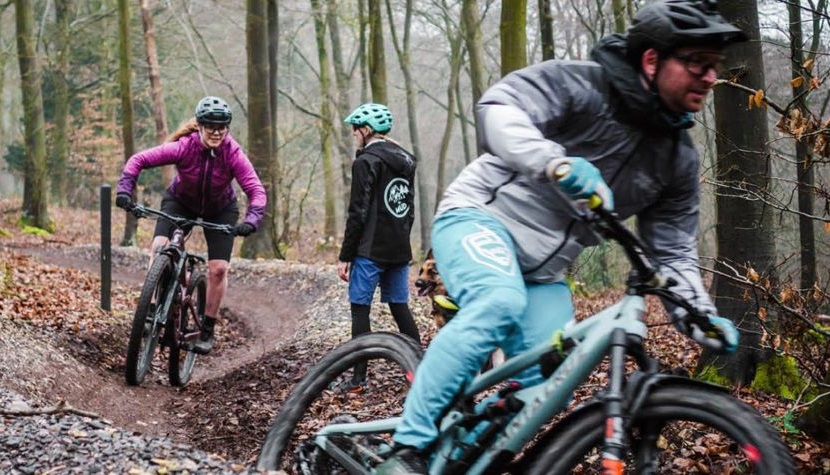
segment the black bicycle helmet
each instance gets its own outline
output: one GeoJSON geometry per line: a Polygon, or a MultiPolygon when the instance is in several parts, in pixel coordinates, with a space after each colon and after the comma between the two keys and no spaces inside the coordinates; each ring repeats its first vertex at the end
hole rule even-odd
{"type": "Polygon", "coordinates": [[[201,99],[198,103],[195,110],[195,116],[199,124],[229,125],[232,120],[232,113],[229,106],[226,101],[218,97],[212,96],[208,96],[201,99]]]}
{"type": "Polygon", "coordinates": [[[628,54],[632,61],[639,62],[643,52],[652,47],[661,53],[667,53],[683,47],[693,46],[710,47],[721,49],[733,43],[745,41],[749,38],[742,30],[727,21],[718,13],[716,0],[664,0],[644,6],[636,12],[628,32],[628,54]]]}

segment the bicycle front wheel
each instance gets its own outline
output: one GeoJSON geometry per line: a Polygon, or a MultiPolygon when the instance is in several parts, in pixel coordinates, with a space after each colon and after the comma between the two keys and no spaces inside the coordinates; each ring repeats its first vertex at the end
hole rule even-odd
{"type": "MultiPolygon", "coordinates": [[[[337,347],[322,358],[298,383],[275,418],[267,435],[258,459],[258,470],[274,470],[280,467],[292,473],[346,473],[343,469],[312,443],[314,434],[328,423],[364,421],[399,415],[416,367],[423,353],[420,344],[409,337],[398,333],[376,332],[359,336],[337,347]],[[352,385],[352,367],[366,363],[366,379],[359,385],[352,385]]],[[[378,448],[389,445],[391,434],[373,434],[365,447],[355,437],[334,442],[348,454],[361,459],[371,458],[367,446],[378,448]]]]}
{"type": "Polygon", "coordinates": [[[171,343],[168,364],[168,374],[171,385],[176,386],[184,386],[189,382],[196,360],[197,354],[189,349],[189,343],[183,339],[186,334],[196,332],[199,328],[197,321],[204,313],[206,302],[206,278],[202,273],[193,272],[184,303],[180,308],[179,315],[169,320],[168,328],[176,338],[171,338],[171,343]]]}
{"type": "Polygon", "coordinates": [[[127,350],[125,375],[128,385],[137,385],[141,384],[150,368],[159,337],[159,333],[164,319],[161,313],[164,309],[158,308],[164,302],[171,283],[174,277],[172,264],[169,256],[160,253],[154,260],[152,265],[146,276],[138,301],[132,324],[127,350]]]}
{"type": "MultiPolygon", "coordinates": [[[[675,384],[655,388],[643,403],[636,417],[629,421],[628,442],[629,452],[625,461],[626,473],[650,474],[669,473],[732,473],[772,475],[787,475],[796,473],[790,453],[774,428],[769,424],[750,406],[714,388],[675,384]]],[[[548,446],[543,449],[538,458],[528,463],[531,474],[561,474],[565,473],[596,474],[602,473],[602,449],[605,424],[601,404],[574,420],[560,431],[552,435],[548,446]]]]}

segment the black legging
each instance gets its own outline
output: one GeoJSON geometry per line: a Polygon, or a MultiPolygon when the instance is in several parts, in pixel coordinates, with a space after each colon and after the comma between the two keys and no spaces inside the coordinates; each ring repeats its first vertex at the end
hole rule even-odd
{"type": "MultiPolygon", "coordinates": [[[[389,303],[390,310],[400,332],[413,338],[420,343],[420,338],[419,331],[415,323],[408,306],[406,303],[389,303]]],[[[363,305],[351,303],[352,325],[352,336],[353,338],[371,331],[370,315],[371,305],[363,305]]],[[[367,368],[365,363],[355,365],[353,380],[355,382],[363,381],[366,377],[367,368]]]]}

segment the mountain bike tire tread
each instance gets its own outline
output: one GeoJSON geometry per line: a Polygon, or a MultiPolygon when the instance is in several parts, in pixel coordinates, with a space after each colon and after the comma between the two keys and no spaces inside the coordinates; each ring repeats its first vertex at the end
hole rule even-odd
{"type": "MultiPolygon", "coordinates": [[[[128,385],[137,385],[141,384],[150,368],[154,351],[158,341],[160,328],[155,328],[149,338],[148,346],[144,346],[144,354],[141,354],[141,343],[145,339],[144,328],[147,315],[150,310],[153,296],[157,288],[164,283],[164,277],[172,272],[172,267],[169,256],[160,253],[154,260],[146,276],[138,301],[134,315],[127,349],[125,374],[128,385]]],[[[158,301],[163,301],[163,295],[158,295],[158,301]]]]}
{"type": "Polygon", "coordinates": [[[419,343],[404,334],[388,332],[373,332],[359,336],[344,343],[328,353],[299,381],[275,418],[265,439],[257,463],[257,470],[276,470],[287,447],[297,424],[311,405],[324,390],[328,389],[331,383],[357,363],[374,359],[383,359],[393,361],[404,370],[413,374],[422,356],[423,351],[419,343]]]}
{"type": "MultiPolygon", "coordinates": [[[[738,436],[751,443],[761,456],[761,462],[754,467],[754,473],[765,475],[794,475],[796,471],[789,451],[777,432],[754,408],[720,390],[679,384],[654,388],[644,402],[635,419],[629,422],[632,427],[641,427],[640,421],[665,419],[671,421],[693,421],[716,430],[730,437],[734,443],[738,436]]],[[[526,473],[533,475],[571,473],[576,465],[584,461],[589,450],[602,445],[602,433],[605,426],[601,403],[578,417],[556,427],[545,438],[546,443],[531,460],[525,461],[526,473]]]]}
{"type": "MultiPolygon", "coordinates": [[[[174,324],[174,318],[168,319],[168,326],[171,331],[181,331],[182,328],[186,328],[204,313],[206,302],[206,292],[207,282],[205,276],[200,272],[194,272],[191,276],[187,294],[191,296],[198,291],[195,304],[196,315],[192,315],[191,308],[182,307],[180,315],[171,317],[179,318],[178,325],[174,324]]],[[[197,355],[194,351],[171,347],[168,362],[168,378],[172,386],[181,387],[187,384],[191,378],[197,355]]]]}

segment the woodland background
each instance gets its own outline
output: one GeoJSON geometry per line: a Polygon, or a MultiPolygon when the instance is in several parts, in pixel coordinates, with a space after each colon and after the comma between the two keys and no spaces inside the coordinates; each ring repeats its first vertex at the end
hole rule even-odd
{"type": "MultiPolygon", "coordinates": [[[[78,0],[0,1],[0,196],[20,200],[19,225],[32,232],[50,232],[55,226],[49,212],[58,205],[95,209],[101,184],[115,184],[124,160],[137,150],[157,144],[192,114],[196,100],[207,94],[225,97],[235,112],[231,133],[244,145],[266,186],[270,197],[267,222],[238,252],[247,257],[305,260],[321,256],[333,260],[341,236],[350,181],[351,133],[341,120],[357,104],[369,101],[388,103],[397,119],[392,135],[418,157],[416,230],[412,239],[420,250],[427,249],[432,210],[445,185],[476,155],[473,105],[484,89],[515,68],[552,58],[587,59],[591,47],[601,36],[625,29],[642,1],[604,0],[473,1],[469,0],[245,0],[78,0]]],[[[721,83],[692,131],[704,161],[700,254],[719,309],[742,329],[742,349],[728,358],[703,353],[698,376],[790,397],[799,427],[818,438],[830,438],[830,356],[827,284],[830,279],[830,197],[828,186],[828,25],[827,0],[723,0],[719,10],[748,33],[752,41],[731,48],[721,83]]],[[[581,293],[619,284],[627,272],[614,247],[605,245],[585,253],[572,273],[581,293]]],[[[155,204],[171,175],[170,169],[143,173],[139,199],[155,204]]],[[[127,215],[124,234],[113,239],[124,244],[136,243],[136,226],[127,215]]]]}

